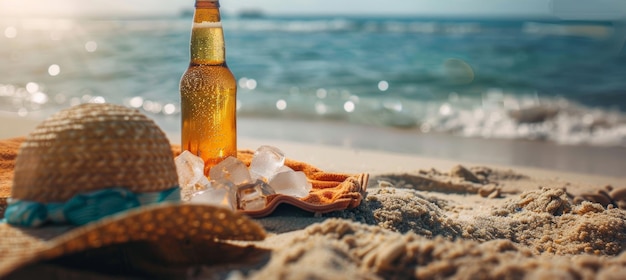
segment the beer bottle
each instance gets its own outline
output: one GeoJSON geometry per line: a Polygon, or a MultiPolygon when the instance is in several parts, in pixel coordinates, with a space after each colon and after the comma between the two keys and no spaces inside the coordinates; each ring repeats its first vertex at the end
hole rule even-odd
{"type": "Polygon", "coordinates": [[[227,66],[225,58],[225,46],[218,0],[196,0],[190,44],[190,63],[180,82],[182,126],[182,150],[187,150],[203,159],[205,163],[204,173],[208,175],[210,168],[227,157],[237,155],[236,136],[236,81],[232,73],[227,66]]]}

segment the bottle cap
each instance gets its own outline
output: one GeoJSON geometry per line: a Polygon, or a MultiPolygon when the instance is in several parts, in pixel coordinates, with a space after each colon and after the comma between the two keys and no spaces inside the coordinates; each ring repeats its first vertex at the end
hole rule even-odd
{"type": "Polygon", "coordinates": [[[213,7],[217,7],[218,8],[220,7],[219,0],[196,0],[196,5],[194,6],[198,7],[198,5],[204,5],[202,4],[209,5],[213,5],[213,7]]]}

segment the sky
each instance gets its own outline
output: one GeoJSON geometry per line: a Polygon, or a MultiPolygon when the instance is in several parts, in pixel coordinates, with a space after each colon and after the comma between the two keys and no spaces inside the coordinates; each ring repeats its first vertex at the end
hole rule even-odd
{"type": "MultiPolygon", "coordinates": [[[[497,16],[501,17],[518,16],[552,17],[570,19],[603,19],[626,18],[626,0],[288,0],[220,0],[223,12],[228,13],[234,13],[249,9],[259,9],[268,14],[326,14],[353,15],[357,14],[380,15],[419,15],[442,16],[497,16]]],[[[175,15],[184,9],[193,7],[194,0],[0,0],[0,15],[19,16],[27,15],[36,16],[82,16],[105,15],[175,15]]]]}

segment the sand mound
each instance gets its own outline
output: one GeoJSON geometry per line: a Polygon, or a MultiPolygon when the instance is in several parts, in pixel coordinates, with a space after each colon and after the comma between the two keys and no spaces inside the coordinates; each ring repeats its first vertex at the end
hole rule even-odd
{"type": "Polygon", "coordinates": [[[291,235],[277,235],[272,238],[280,238],[280,244],[267,264],[246,275],[253,279],[264,279],[277,276],[289,279],[320,279],[335,278],[339,275],[348,279],[551,279],[617,279],[626,275],[626,212],[613,206],[585,201],[578,203],[562,186],[530,180],[524,192],[501,192],[496,196],[479,194],[486,185],[498,190],[507,189],[507,181],[516,181],[516,186],[529,177],[509,171],[497,171],[485,168],[466,169],[472,176],[461,170],[456,176],[432,170],[413,174],[391,174],[371,178],[367,197],[358,209],[328,214],[291,235]]]}
{"type": "Polygon", "coordinates": [[[500,239],[483,242],[462,239],[450,240],[443,237],[428,238],[412,232],[403,234],[383,229],[379,227],[337,219],[331,219],[321,223],[310,226],[293,238],[285,241],[284,249],[275,251],[269,263],[259,270],[249,274],[251,279],[281,278],[286,279],[334,279],[340,276],[345,279],[441,279],[445,278],[466,279],[544,279],[557,277],[561,279],[615,279],[626,272],[626,253],[613,257],[584,255],[570,256],[537,255],[524,246],[508,240],[500,239]]]}
{"type": "Polygon", "coordinates": [[[494,204],[494,199],[490,199],[493,205],[487,209],[474,210],[473,205],[464,206],[457,201],[448,201],[433,196],[428,197],[416,190],[393,187],[371,188],[366,199],[359,208],[331,215],[336,217],[347,218],[401,233],[410,232],[428,237],[438,236],[452,240],[461,238],[466,240],[483,241],[505,239],[525,246],[534,253],[576,254],[587,253],[606,255],[616,255],[623,251],[626,243],[626,212],[615,208],[605,209],[601,205],[589,202],[573,205],[566,192],[561,189],[542,188],[525,192],[508,199],[501,199],[494,204]],[[464,213],[475,212],[471,214],[454,215],[460,207],[464,213]]]}

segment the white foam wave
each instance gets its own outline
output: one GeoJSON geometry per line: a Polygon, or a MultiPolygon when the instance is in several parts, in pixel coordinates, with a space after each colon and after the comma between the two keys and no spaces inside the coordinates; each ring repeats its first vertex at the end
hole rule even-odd
{"type": "MultiPolygon", "coordinates": [[[[422,124],[422,128],[430,129],[434,131],[454,133],[466,137],[473,137],[511,139],[545,140],[568,145],[621,146],[626,147],[626,117],[622,112],[589,108],[562,99],[550,100],[543,99],[539,100],[529,97],[514,99],[519,106],[517,108],[504,106],[491,107],[485,106],[478,106],[466,109],[453,107],[448,114],[439,113],[428,115],[422,124]]],[[[448,106],[448,102],[440,106],[448,106]]]]}
{"type": "Polygon", "coordinates": [[[413,33],[425,33],[466,34],[482,32],[482,27],[479,23],[465,22],[447,23],[431,21],[417,21],[395,20],[376,21],[376,20],[365,21],[352,19],[334,18],[330,19],[299,20],[269,19],[256,19],[252,20],[248,19],[228,19],[223,28],[241,31],[256,31],[295,32],[377,32],[410,34],[413,33]]]}
{"type": "Polygon", "coordinates": [[[614,32],[614,28],[610,26],[595,24],[588,24],[566,25],[554,23],[527,22],[523,24],[522,32],[529,34],[560,36],[573,36],[597,38],[599,39],[611,36],[614,32]]]}
{"type": "Polygon", "coordinates": [[[565,99],[546,99],[533,95],[520,96],[507,94],[495,89],[486,93],[481,98],[465,97],[451,94],[449,100],[433,101],[418,101],[395,97],[388,98],[347,95],[330,95],[323,98],[300,95],[280,96],[287,105],[285,110],[277,111],[273,105],[279,96],[256,95],[254,100],[249,96],[241,96],[245,101],[239,113],[244,116],[286,117],[308,119],[339,120],[362,124],[388,126],[419,130],[424,133],[435,132],[452,134],[464,137],[506,139],[521,139],[537,141],[549,141],[566,145],[618,146],[626,147],[626,115],[621,111],[585,107],[565,99]],[[348,101],[350,106],[345,106],[348,101]]]}

